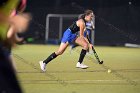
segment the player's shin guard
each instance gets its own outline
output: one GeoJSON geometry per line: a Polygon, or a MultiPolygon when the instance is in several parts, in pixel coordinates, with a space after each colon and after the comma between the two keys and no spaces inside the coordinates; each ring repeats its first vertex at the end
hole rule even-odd
{"type": "Polygon", "coordinates": [[[86,54],[86,50],[82,49],[81,52],[79,59],[78,63],[79,61],[81,65],[81,63],[82,63],[84,58],[86,54]]]}
{"type": "Polygon", "coordinates": [[[45,60],[42,62],[48,64],[50,61],[57,57],[58,56],[54,53],[56,52],[53,53],[45,60]]]}

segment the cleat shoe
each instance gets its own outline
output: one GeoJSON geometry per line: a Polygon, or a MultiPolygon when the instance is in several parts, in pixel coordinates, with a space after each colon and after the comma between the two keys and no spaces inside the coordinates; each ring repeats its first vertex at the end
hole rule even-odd
{"type": "Polygon", "coordinates": [[[46,65],[47,64],[43,63],[43,61],[39,61],[40,67],[43,72],[47,71],[46,70],[46,65]]]}
{"type": "Polygon", "coordinates": [[[88,66],[84,64],[81,63],[81,65],[79,61],[76,65],[77,68],[81,68],[84,69],[88,68],[88,66]]]}

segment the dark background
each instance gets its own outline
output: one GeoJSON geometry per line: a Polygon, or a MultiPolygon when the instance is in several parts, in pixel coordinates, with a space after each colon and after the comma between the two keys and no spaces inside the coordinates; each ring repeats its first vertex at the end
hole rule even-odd
{"type": "MultiPolygon", "coordinates": [[[[140,44],[140,0],[28,0],[26,10],[27,12],[31,12],[33,18],[30,25],[28,32],[26,32],[26,36],[25,36],[28,43],[45,43],[45,36],[46,18],[47,14],[77,14],[84,13],[82,12],[86,9],[92,9],[94,12],[96,16],[95,19],[96,23],[95,28],[96,26],[95,33],[95,45],[120,45],[124,45],[124,43],[127,43],[140,44]],[[33,41],[29,41],[29,38],[33,38],[34,39],[33,41]]],[[[54,32],[51,33],[55,33],[55,30],[54,32]]]]}

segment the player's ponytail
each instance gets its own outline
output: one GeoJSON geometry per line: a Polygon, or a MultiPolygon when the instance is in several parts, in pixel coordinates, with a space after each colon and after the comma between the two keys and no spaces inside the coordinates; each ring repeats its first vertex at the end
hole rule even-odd
{"type": "Polygon", "coordinates": [[[80,14],[78,17],[78,19],[84,19],[85,18],[85,14],[80,14]]]}

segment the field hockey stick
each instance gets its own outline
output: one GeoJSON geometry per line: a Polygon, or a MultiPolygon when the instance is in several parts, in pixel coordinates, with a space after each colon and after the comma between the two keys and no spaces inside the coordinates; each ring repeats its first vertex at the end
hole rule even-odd
{"type": "MultiPolygon", "coordinates": [[[[93,46],[92,45],[92,49],[95,56],[99,64],[103,64],[103,61],[100,61],[100,60],[93,46]]],[[[91,41],[88,34],[87,36],[88,41],[91,45],[91,41]]]]}
{"type": "Polygon", "coordinates": [[[93,46],[92,45],[92,49],[95,56],[99,64],[103,64],[103,61],[100,61],[100,60],[93,46]]]}

